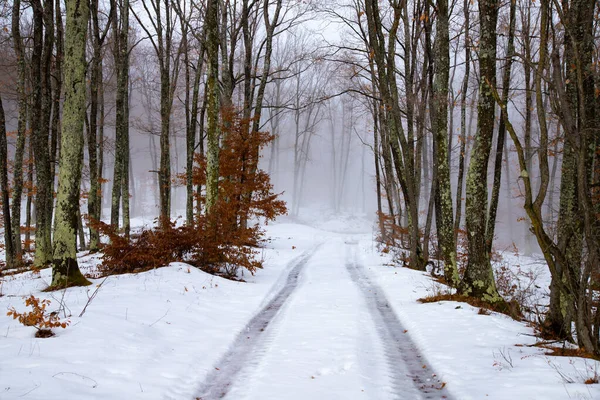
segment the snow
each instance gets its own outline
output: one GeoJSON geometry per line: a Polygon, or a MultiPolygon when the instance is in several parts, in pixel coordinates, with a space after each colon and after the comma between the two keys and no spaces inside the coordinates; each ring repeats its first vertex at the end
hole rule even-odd
{"type": "MultiPolygon", "coordinates": [[[[258,352],[263,354],[259,357],[252,357],[261,361],[247,368],[229,394],[231,399],[276,399],[339,398],[343,399],[364,398],[380,399],[391,398],[392,386],[387,364],[378,361],[385,359],[384,347],[376,338],[376,328],[360,294],[345,270],[345,258],[343,242],[339,238],[329,241],[318,250],[303,272],[300,287],[284,310],[273,323],[273,327],[258,352]],[[288,393],[289,388],[294,388],[293,393],[288,393]]],[[[408,389],[412,386],[408,381],[408,389]]]]}
{"type": "MultiPolygon", "coordinates": [[[[245,276],[249,283],[228,281],[178,263],[146,273],[110,277],[102,286],[82,318],[77,317],[95,288],[73,288],[66,291],[63,301],[72,315],[68,329],[55,329],[56,337],[45,339],[33,338],[34,328],[25,327],[5,316],[0,316],[0,370],[0,398],[54,399],[75,398],[114,399],[117,392],[119,398],[138,398],[161,399],[171,395],[175,398],[191,398],[198,382],[209,370],[246,322],[268,298],[289,261],[301,251],[304,243],[311,243],[312,239],[294,241],[297,249],[293,250],[289,239],[283,237],[264,252],[265,268],[253,277],[245,276]]],[[[50,282],[50,270],[44,270],[38,279],[29,273],[7,278],[3,286],[4,297],[0,297],[0,309],[5,310],[12,305],[18,310],[24,309],[21,297],[32,293],[41,298],[50,298],[49,294],[38,292],[50,282]]],[[[56,308],[63,293],[54,293],[51,306],[56,308]]],[[[83,270],[92,269],[93,259],[86,258],[83,270]]],[[[93,280],[98,285],[102,280],[93,280]]]]}
{"type": "MultiPolygon", "coordinates": [[[[536,347],[523,347],[536,343],[533,329],[502,314],[478,315],[479,309],[464,303],[446,302],[420,304],[416,300],[445,290],[425,273],[402,268],[396,268],[384,265],[390,263],[390,257],[373,251],[370,239],[362,238],[361,243],[363,261],[385,292],[395,312],[405,325],[409,333],[443,381],[447,382],[449,391],[458,399],[562,399],[566,398],[581,399],[600,399],[600,388],[598,384],[588,385],[582,383],[588,378],[593,377],[596,370],[600,374],[600,363],[579,358],[546,356],[544,350],[536,347]],[[557,370],[575,382],[566,383],[557,370]]],[[[523,262],[526,258],[512,256],[512,260],[523,262]]],[[[538,264],[530,260],[528,266],[534,268],[538,264]]]]}
{"type": "MultiPolygon", "coordinates": [[[[94,286],[51,293],[40,292],[50,281],[49,269],[36,276],[30,272],[6,278],[1,287],[0,313],[0,399],[193,399],[204,386],[221,382],[229,399],[411,399],[421,397],[421,391],[413,385],[405,357],[423,357],[427,375],[445,382],[449,396],[458,399],[600,399],[600,385],[583,385],[583,381],[600,369],[600,363],[578,358],[548,357],[541,349],[527,346],[535,343],[532,327],[499,314],[479,315],[476,308],[457,302],[421,304],[415,300],[440,290],[427,274],[389,265],[391,256],[379,254],[373,243],[370,217],[330,214],[310,226],[290,218],[266,227],[271,240],[262,253],[266,265],[253,276],[245,275],[246,283],[229,281],[177,263],[145,273],[108,277],[82,317],[78,316],[101,280],[93,280],[94,286]],[[34,339],[35,328],[23,326],[4,314],[11,307],[24,310],[23,296],[31,295],[52,300],[51,311],[63,303],[71,324],[65,329],[55,329],[55,338],[34,339]],[[417,350],[415,354],[395,354],[393,343],[399,332],[385,333],[385,318],[379,317],[366,291],[351,271],[359,267],[386,300],[417,350]],[[274,315],[264,319],[265,326],[257,331],[253,326],[287,287],[289,292],[274,315]],[[296,286],[290,287],[289,273],[299,270],[296,286]],[[245,347],[238,344],[247,334],[252,336],[245,347]],[[568,384],[557,370],[573,382],[568,384]]],[[[80,260],[85,272],[93,271],[99,258],[82,254],[80,260]]],[[[504,262],[536,267],[539,263],[506,254],[504,262]]],[[[537,284],[547,290],[544,277],[537,284]]]]}

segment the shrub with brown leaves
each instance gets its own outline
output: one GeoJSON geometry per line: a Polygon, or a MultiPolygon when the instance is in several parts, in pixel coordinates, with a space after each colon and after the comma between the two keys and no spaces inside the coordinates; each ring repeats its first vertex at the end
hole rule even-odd
{"type": "Polygon", "coordinates": [[[32,308],[32,311],[20,313],[13,307],[10,308],[7,314],[26,326],[32,326],[37,329],[35,337],[49,337],[54,335],[51,329],[60,327],[65,329],[70,323],[70,321],[61,321],[57,313],[48,313],[46,309],[50,305],[51,301],[46,299],[42,300],[31,295],[31,296],[25,299],[25,305],[32,308]]]}
{"type": "MultiPolygon", "coordinates": [[[[222,127],[223,135],[222,148],[219,159],[220,176],[219,185],[219,197],[210,216],[203,214],[205,199],[204,195],[197,196],[198,208],[193,226],[175,227],[174,222],[157,230],[145,230],[131,239],[124,238],[108,225],[97,222],[98,230],[110,238],[110,244],[105,246],[101,273],[106,275],[138,272],[166,265],[175,261],[187,262],[211,273],[219,273],[235,279],[240,268],[253,273],[262,266],[256,249],[264,239],[264,232],[256,221],[261,218],[268,222],[287,212],[285,204],[273,190],[269,175],[258,168],[260,149],[273,140],[273,135],[261,132],[249,132],[250,121],[244,121],[233,113],[227,113],[228,123],[222,127]]],[[[193,175],[194,185],[206,185],[206,161],[201,155],[197,155],[193,175]]]]}

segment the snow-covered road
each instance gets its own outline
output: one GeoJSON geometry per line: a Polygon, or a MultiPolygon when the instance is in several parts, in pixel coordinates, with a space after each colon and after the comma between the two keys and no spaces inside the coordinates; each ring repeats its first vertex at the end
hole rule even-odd
{"type": "Polygon", "coordinates": [[[450,397],[410,340],[399,320],[389,306],[384,294],[367,276],[357,257],[357,241],[335,235],[311,250],[306,251],[293,261],[286,283],[267,305],[255,316],[237,338],[230,350],[215,366],[214,370],[201,385],[197,395],[197,399],[208,400],[223,398],[240,400],[272,399],[437,399],[450,397]]]}
{"type": "MultiPolygon", "coordinates": [[[[531,400],[600,399],[600,385],[583,384],[587,380],[600,375],[600,362],[574,357],[548,357],[545,349],[532,346],[538,341],[531,326],[500,314],[483,314],[469,304],[453,302],[419,303],[417,299],[446,290],[427,273],[398,267],[390,253],[379,253],[367,219],[336,216],[308,224],[286,219],[267,227],[269,241],[259,252],[265,268],[239,282],[213,276],[181,262],[142,273],[112,276],[107,280],[93,279],[95,286],[70,288],[60,292],[41,292],[51,280],[51,269],[2,277],[0,291],[0,365],[0,399],[59,400],[166,400],[216,399],[241,400],[296,400],[429,399],[492,400],[523,399],[531,400]],[[72,323],[65,329],[55,329],[56,336],[45,339],[34,338],[34,327],[25,326],[5,315],[11,307],[25,311],[24,299],[30,295],[53,301],[49,309],[72,323]],[[88,303],[93,291],[99,290],[94,302],[88,303]],[[77,316],[88,305],[85,315],[77,316]]],[[[99,261],[98,255],[81,254],[78,259],[84,272],[93,274],[99,261]]],[[[532,258],[507,254],[506,263],[526,268],[539,262],[532,258]]],[[[539,285],[547,288],[549,278],[539,285]]]]}

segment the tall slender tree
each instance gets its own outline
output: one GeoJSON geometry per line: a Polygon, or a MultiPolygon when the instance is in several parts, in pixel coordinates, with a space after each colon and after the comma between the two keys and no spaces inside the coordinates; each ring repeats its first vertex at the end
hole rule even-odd
{"type": "Polygon", "coordinates": [[[40,110],[31,114],[31,127],[35,166],[36,188],[35,202],[36,224],[35,240],[36,240],[34,264],[41,267],[52,262],[52,245],[51,236],[53,193],[54,184],[50,166],[51,158],[48,145],[49,137],[50,99],[51,88],[50,81],[50,57],[52,53],[54,40],[52,16],[53,12],[52,1],[46,0],[43,5],[41,0],[32,0],[33,38],[31,58],[32,94],[32,110],[40,110]]]}
{"type": "Polygon", "coordinates": [[[416,269],[424,269],[425,265],[421,245],[419,227],[418,192],[415,176],[416,171],[413,147],[414,143],[408,140],[404,129],[402,112],[400,106],[398,84],[396,76],[396,38],[402,13],[401,3],[397,1],[390,1],[390,7],[393,14],[390,32],[384,33],[379,2],[374,0],[366,0],[365,5],[365,13],[367,21],[369,44],[369,55],[373,58],[377,73],[378,90],[382,100],[386,130],[389,135],[389,143],[396,176],[399,182],[407,212],[408,226],[410,234],[410,262],[412,267],[416,269]]]}
{"type": "Polygon", "coordinates": [[[489,302],[498,302],[503,301],[497,291],[489,254],[486,243],[487,208],[488,202],[487,177],[489,156],[491,151],[494,128],[496,103],[492,91],[495,87],[496,77],[496,30],[499,4],[499,0],[479,0],[480,37],[479,50],[480,88],[479,93],[477,131],[467,176],[466,205],[466,218],[469,259],[462,283],[462,292],[469,295],[483,299],[489,302]]]}
{"type": "Polygon", "coordinates": [[[470,70],[471,66],[470,35],[470,0],[464,0],[463,6],[464,24],[465,24],[464,33],[465,65],[463,81],[461,91],[461,115],[460,142],[458,173],[456,196],[456,212],[454,220],[454,239],[456,244],[462,217],[462,199],[466,153],[467,137],[467,94],[469,87],[470,70]]]}
{"type": "MultiPolygon", "coordinates": [[[[93,221],[100,221],[101,199],[101,182],[99,178],[98,157],[98,130],[104,128],[97,125],[102,125],[103,104],[99,104],[103,99],[101,93],[103,86],[103,55],[102,48],[110,26],[114,19],[110,15],[104,28],[105,29],[101,29],[99,17],[99,4],[98,0],[90,0],[91,28],[90,36],[92,45],[92,56],[89,67],[90,85],[90,102],[88,124],[88,153],[90,181],[90,187],[88,201],[88,209],[89,219],[93,221]]],[[[91,223],[89,227],[90,233],[90,242],[89,246],[91,251],[97,251],[100,239],[98,230],[95,228],[95,224],[91,223]]],[[[111,14],[116,12],[114,2],[111,7],[111,14]]]]}
{"type": "Polygon", "coordinates": [[[65,97],[62,118],[61,153],[59,164],[59,188],[57,196],[56,221],[52,277],[52,286],[57,287],[89,284],[78,268],[76,238],[78,227],[79,200],[81,179],[83,143],[83,134],[86,104],[86,39],[89,16],[89,4],[87,0],[66,0],[66,5],[65,66],[65,97]]]}
{"type": "Polygon", "coordinates": [[[161,121],[160,144],[160,163],[158,172],[159,178],[159,205],[160,213],[159,218],[162,226],[166,226],[170,220],[171,204],[171,157],[170,153],[171,117],[173,106],[174,94],[180,70],[180,64],[183,41],[176,43],[175,36],[179,16],[170,0],[142,0],[142,6],[150,23],[141,20],[139,15],[134,11],[133,14],[151,42],[158,60],[160,77],[160,115],[161,121]]]}
{"type": "Polygon", "coordinates": [[[13,245],[13,240],[11,224],[9,197],[8,176],[7,148],[6,123],[4,109],[1,96],[0,98],[0,188],[4,228],[4,233],[5,255],[6,267],[11,268],[15,266],[15,253],[13,245]]]}
{"type": "Polygon", "coordinates": [[[113,0],[113,20],[112,25],[114,41],[113,54],[115,62],[117,89],[115,106],[116,110],[115,123],[115,141],[116,147],[113,180],[111,211],[111,224],[114,228],[119,226],[120,212],[122,206],[123,228],[126,236],[129,236],[130,226],[129,175],[129,42],[129,0],[113,0]]]}
{"type": "MultiPolygon", "coordinates": [[[[486,237],[487,252],[491,254],[494,237],[496,221],[501,186],[502,166],[506,136],[506,124],[502,115],[498,127],[497,140],[494,163],[494,173],[492,191],[489,210],[487,218],[486,237]]],[[[516,25],[516,0],[511,0],[510,6],[509,17],[508,38],[506,54],[506,61],[504,67],[502,79],[502,100],[505,105],[508,102],[510,87],[512,66],[515,50],[514,42],[516,25]]],[[[508,111],[505,109],[501,109],[501,114],[508,111]]]]}
{"type": "Polygon", "coordinates": [[[450,63],[449,13],[447,0],[437,0],[436,35],[433,59],[435,78],[433,84],[432,109],[432,123],[436,151],[434,162],[436,180],[435,199],[435,206],[436,224],[438,240],[444,261],[444,273],[446,281],[453,286],[458,286],[460,279],[456,263],[456,246],[454,236],[452,193],[450,183],[448,113],[448,91],[450,63]]]}
{"type": "Polygon", "coordinates": [[[13,175],[13,191],[11,212],[12,222],[13,244],[17,263],[21,260],[22,249],[21,242],[21,203],[23,187],[23,162],[25,150],[26,139],[27,117],[26,72],[26,65],[24,45],[21,35],[21,26],[20,22],[21,10],[21,4],[20,0],[13,1],[12,18],[12,26],[13,46],[15,53],[17,64],[17,85],[18,105],[17,138],[15,153],[13,175]]]}
{"type": "Polygon", "coordinates": [[[219,138],[220,134],[219,123],[219,115],[220,111],[219,102],[219,89],[218,85],[219,69],[218,51],[220,38],[219,34],[218,19],[218,0],[207,0],[206,17],[205,22],[208,77],[206,86],[207,100],[207,147],[206,188],[206,214],[210,215],[216,203],[218,196],[219,164],[219,138]]]}

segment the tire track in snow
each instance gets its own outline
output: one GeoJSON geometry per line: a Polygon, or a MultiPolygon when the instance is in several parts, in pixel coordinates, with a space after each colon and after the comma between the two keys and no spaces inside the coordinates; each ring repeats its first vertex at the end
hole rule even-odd
{"type": "Polygon", "coordinates": [[[323,244],[319,244],[292,261],[292,267],[282,288],[249,322],[238,335],[227,353],[222,357],[213,371],[209,373],[204,382],[200,387],[195,398],[199,400],[211,400],[225,397],[235,382],[237,377],[247,365],[248,362],[256,352],[255,350],[261,345],[264,340],[268,340],[263,333],[298,286],[300,274],[310,259],[323,244]]]}
{"type": "Polygon", "coordinates": [[[357,261],[356,250],[357,242],[346,241],[347,245],[352,245],[351,258],[346,267],[352,279],[360,289],[366,301],[367,306],[370,310],[385,349],[389,372],[397,399],[415,398],[406,396],[415,393],[415,388],[422,399],[451,399],[450,395],[429,367],[425,359],[407,334],[402,324],[391,307],[382,289],[375,283],[370,280],[362,265],[357,261]],[[414,387],[406,388],[407,378],[411,379],[414,387]]]}

